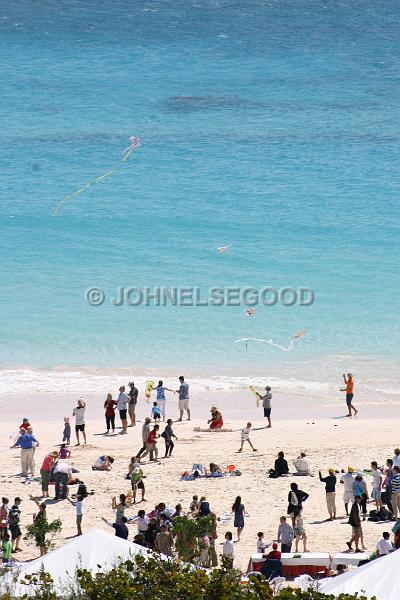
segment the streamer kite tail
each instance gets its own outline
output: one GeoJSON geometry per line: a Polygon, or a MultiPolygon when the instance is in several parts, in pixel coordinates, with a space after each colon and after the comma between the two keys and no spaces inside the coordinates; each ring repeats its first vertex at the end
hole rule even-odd
{"type": "Polygon", "coordinates": [[[304,331],[300,331],[292,336],[287,347],[274,343],[272,339],[249,338],[242,338],[234,341],[237,343],[245,342],[247,351],[249,341],[265,343],[273,346],[285,352],[288,352],[292,350],[294,346],[294,342],[298,339],[304,336],[308,332],[304,331]]]}
{"type": "Polygon", "coordinates": [[[111,169],[105,173],[92,179],[77,190],[63,197],[57,206],[53,213],[53,216],[56,216],[60,211],[65,202],[71,198],[80,194],[93,185],[101,182],[115,173],[129,157],[133,152],[139,145],[139,138],[135,136],[130,136],[130,145],[123,151],[123,155],[119,162],[111,169]]]}

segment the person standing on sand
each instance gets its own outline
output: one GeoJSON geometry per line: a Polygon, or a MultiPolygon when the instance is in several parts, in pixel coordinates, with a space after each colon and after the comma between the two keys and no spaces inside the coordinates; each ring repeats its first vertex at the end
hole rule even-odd
{"type": "Polygon", "coordinates": [[[79,446],[80,444],[79,432],[82,432],[84,443],[83,445],[86,445],[85,421],[85,415],[86,405],[82,397],[78,401],[78,405],[73,410],[73,416],[75,416],[75,430],[77,442],[76,446],[79,446]]]}
{"type": "Polygon", "coordinates": [[[393,467],[393,459],[387,459],[386,464],[386,469],[384,469],[384,473],[385,477],[383,484],[383,488],[385,488],[386,496],[386,503],[389,509],[393,514],[392,493],[393,467]]]}
{"type": "Polygon", "coordinates": [[[40,470],[41,480],[42,493],[43,497],[48,498],[49,496],[49,486],[51,475],[52,468],[58,457],[58,454],[55,450],[46,455],[43,461],[42,466],[40,470]]]}
{"type": "Polygon", "coordinates": [[[271,387],[266,385],[265,389],[266,393],[262,396],[257,392],[256,395],[258,399],[262,401],[262,405],[264,410],[264,417],[268,419],[268,426],[266,426],[266,428],[270,428],[272,427],[271,420],[271,404],[272,398],[271,387]]]}
{"type": "Polygon", "coordinates": [[[335,469],[329,468],[327,477],[322,477],[321,471],[319,471],[319,478],[321,482],[325,483],[326,501],[330,521],[336,519],[336,505],[335,501],[336,491],[336,487],[337,479],[335,475],[335,469]]]}
{"type": "Polygon", "coordinates": [[[346,512],[346,516],[349,516],[349,512],[348,507],[349,503],[354,504],[354,476],[353,478],[354,469],[349,465],[347,472],[342,475],[340,479],[340,483],[344,484],[344,492],[343,499],[346,512]]]}
{"type": "Polygon", "coordinates": [[[175,395],[175,391],[164,386],[162,380],[159,380],[158,384],[155,389],[157,394],[156,400],[157,404],[160,408],[162,417],[163,417],[163,422],[165,422],[166,416],[166,400],[165,391],[169,391],[174,393],[175,395]]]}
{"type": "Polygon", "coordinates": [[[20,526],[20,518],[21,514],[20,505],[22,501],[20,497],[15,497],[14,501],[14,505],[10,508],[8,518],[12,544],[13,546],[13,553],[22,551],[19,547],[20,541],[22,537],[22,532],[20,526]]]}
{"type": "Polygon", "coordinates": [[[128,393],[129,399],[128,410],[131,423],[128,427],[132,427],[136,426],[136,408],[138,396],[138,390],[135,386],[134,382],[132,381],[133,382],[129,382],[130,390],[128,393]]]}
{"type": "Polygon", "coordinates": [[[178,421],[182,421],[184,411],[186,410],[187,414],[187,420],[191,420],[189,405],[189,384],[184,381],[184,376],[180,376],[179,379],[180,383],[180,387],[176,391],[179,395],[179,406],[180,416],[178,421]]]}
{"type": "Polygon", "coordinates": [[[127,434],[127,428],[128,424],[127,419],[127,407],[130,399],[128,395],[125,391],[125,386],[121,386],[119,389],[119,395],[117,401],[117,406],[119,413],[122,425],[122,429],[119,434],[127,434]]]}
{"type": "Polygon", "coordinates": [[[36,438],[32,433],[28,433],[28,430],[21,429],[21,434],[17,441],[10,448],[14,448],[18,447],[21,448],[21,473],[23,477],[28,477],[28,471],[34,477],[35,468],[34,455],[35,447],[40,445],[36,438]]]}
{"type": "Polygon", "coordinates": [[[354,411],[354,415],[357,415],[358,411],[353,404],[354,388],[354,384],[353,375],[348,372],[347,377],[344,373],[343,376],[344,382],[347,387],[341,388],[341,391],[346,392],[346,402],[348,410],[348,414],[347,417],[352,417],[352,411],[354,411]]]}
{"type": "MultiPolygon", "coordinates": [[[[149,433],[146,442],[146,451],[143,453],[141,458],[143,458],[149,454],[151,454],[149,458],[150,462],[159,462],[158,457],[157,438],[161,437],[158,435],[159,425],[155,424],[153,429],[149,433]]],[[[141,461],[140,457],[138,460],[141,461]]]]}
{"type": "Polygon", "coordinates": [[[349,542],[346,542],[346,544],[351,551],[352,547],[352,543],[355,542],[355,552],[360,552],[359,543],[363,535],[362,531],[360,511],[361,511],[361,500],[362,500],[360,496],[356,496],[350,512],[348,523],[352,526],[352,536],[349,542]]]}
{"type": "Polygon", "coordinates": [[[382,484],[382,473],[378,468],[377,461],[371,461],[372,476],[373,482],[371,496],[374,501],[375,499],[376,509],[379,510],[382,508],[381,492],[382,484]]]}
{"type": "Polygon", "coordinates": [[[239,543],[241,534],[244,528],[244,520],[245,508],[241,501],[241,497],[237,496],[234,503],[232,507],[232,511],[234,514],[234,526],[237,530],[237,540],[239,543]]]}
{"type": "Polygon", "coordinates": [[[258,451],[257,450],[253,445],[250,439],[250,435],[252,424],[251,422],[248,422],[246,426],[246,427],[241,430],[241,445],[238,451],[239,453],[242,452],[244,443],[248,442],[253,451],[254,452],[258,451]]]}
{"type": "Polygon", "coordinates": [[[112,394],[108,393],[106,399],[104,403],[105,414],[106,424],[106,434],[108,434],[111,428],[113,434],[115,431],[115,407],[117,406],[117,402],[112,398],[112,394]]]}
{"type": "Polygon", "coordinates": [[[146,417],[144,423],[142,427],[142,447],[139,451],[136,456],[137,459],[141,459],[140,458],[146,450],[146,445],[148,436],[150,432],[151,417],[146,417]]]}

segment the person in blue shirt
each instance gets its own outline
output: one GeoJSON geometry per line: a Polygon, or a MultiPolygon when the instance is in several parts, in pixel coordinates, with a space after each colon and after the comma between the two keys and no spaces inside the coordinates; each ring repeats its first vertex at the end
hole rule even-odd
{"type": "Polygon", "coordinates": [[[152,419],[153,417],[156,424],[161,418],[161,412],[160,408],[157,403],[158,402],[153,402],[153,405],[151,413],[152,419]]]}
{"type": "Polygon", "coordinates": [[[175,391],[164,386],[162,381],[161,379],[155,389],[157,394],[157,398],[156,396],[157,403],[160,408],[162,417],[163,417],[163,421],[165,422],[166,414],[166,400],[165,391],[169,391],[175,393],[175,391]]]}
{"type": "Polygon", "coordinates": [[[21,448],[21,473],[23,477],[28,477],[28,471],[33,477],[35,472],[35,466],[34,457],[35,447],[39,447],[39,443],[34,435],[33,435],[31,426],[25,431],[20,429],[20,436],[17,440],[10,448],[14,448],[18,447],[21,448]]]}

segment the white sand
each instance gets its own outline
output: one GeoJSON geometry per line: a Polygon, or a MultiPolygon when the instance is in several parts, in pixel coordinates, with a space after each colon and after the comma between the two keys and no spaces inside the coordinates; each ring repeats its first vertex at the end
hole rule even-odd
{"type": "MultiPolygon", "coordinates": [[[[318,469],[326,470],[330,465],[340,470],[350,464],[356,468],[368,468],[374,458],[380,464],[393,455],[393,448],[398,445],[397,424],[390,417],[390,407],[385,407],[386,420],[367,419],[365,412],[353,419],[335,418],[344,412],[342,404],[324,410],[325,419],[321,418],[321,411],[314,410],[310,419],[284,420],[285,406],[273,411],[273,428],[253,431],[251,437],[258,452],[252,452],[246,445],[242,454],[238,454],[240,431],[224,433],[195,433],[194,426],[204,427],[211,401],[196,399],[195,416],[203,415],[190,422],[175,423],[174,430],[178,438],[173,457],[158,464],[144,462],[147,503],[138,505],[149,511],[161,500],[173,508],[179,501],[186,511],[193,494],[206,496],[217,515],[228,515],[235,497],[240,495],[248,513],[241,542],[235,545],[237,567],[246,568],[249,557],[256,549],[257,531],[264,530],[267,543],[276,537],[280,516],[286,514],[289,485],[294,480],[311,496],[305,504],[304,517],[310,551],[344,552],[351,529],[343,515],[342,486],[338,486],[337,501],[339,519],[334,522],[323,522],[327,517],[324,486],[318,479],[318,469]],[[289,463],[304,449],[310,457],[316,477],[268,479],[265,472],[272,467],[278,450],[284,450],[289,463]],[[242,476],[188,482],[180,481],[180,474],[197,462],[215,462],[222,467],[235,463],[242,472],[242,476]],[[274,419],[276,412],[281,420],[274,419]]],[[[95,494],[84,501],[83,529],[106,526],[99,517],[112,518],[111,497],[129,491],[129,482],[124,479],[130,457],[141,447],[141,422],[125,436],[102,436],[105,427],[101,400],[92,401],[88,411],[87,428],[88,446],[72,448],[72,463],[79,471],[79,476],[95,494]],[[116,458],[112,472],[95,472],[90,468],[95,459],[104,452],[116,458]]],[[[29,493],[40,496],[40,482],[24,485],[16,475],[20,472],[19,450],[0,451],[0,490],[11,500],[18,495],[22,498],[22,525],[29,523],[36,507],[28,498],[29,493]]],[[[14,431],[26,412],[30,418],[41,445],[36,452],[37,475],[44,455],[61,442],[62,421],[35,421],[32,408],[24,401],[24,415],[19,410],[12,423],[1,423],[0,430],[2,448],[6,447],[7,433],[14,431]]],[[[65,501],[48,506],[49,519],[61,517],[64,528],[56,540],[59,546],[76,533],[74,508],[65,501]]],[[[253,428],[266,426],[258,408],[257,412],[252,401],[239,411],[245,416],[239,420],[228,420],[228,400],[219,404],[224,415],[226,427],[238,431],[247,421],[246,412],[259,418],[253,421],[253,428]]],[[[365,522],[363,526],[366,546],[372,551],[383,530],[391,530],[391,525],[365,522]]],[[[23,551],[15,557],[23,561],[39,555],[33,543],[22,542],[23,551]]],[[[233,530],[233,519],[218,528],[220,543],[226,530],[233,530]]],[[[149,407],[142,400],[138,411],[140,419],[149,412],[149,407]]],[[[171,416],[176,418],[176,401],[170,400],[171,416]]],[[[68,414],[65,406],[56,406],[54,412],[68,414]]],[[[233,398],[236,409],[233,413],[236,419],[240,404],[233,398]]],[[[130,540],[136,532],[136,527],[131,525],[130,540]]],[[[158,444],[162,454],[164,443],[161,437],[158,444]]],[[[366,478],[370,488],[372,478],[366,478]]],[[[135,514],[134,508],[128,514],[135,514]]]]}

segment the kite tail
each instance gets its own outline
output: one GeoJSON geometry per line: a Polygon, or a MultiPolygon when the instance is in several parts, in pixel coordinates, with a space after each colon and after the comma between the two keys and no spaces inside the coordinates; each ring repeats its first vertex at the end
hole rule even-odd
{"type": "Polygon", "coordinates": [[[132,153],[139,145],[139,138],[132,136],[131,139],[131,144],[128,148],[124,150],[123,156],[121,159],[113,168],[102,175],[93,179],[87,183],[82,187],[76,191],[64,196],[59,203],[53,213],[53,216],[57,216],[65,202],[71,198],[81,193],[85,190],[92,185],[97,184],[115,173],[129,157],[132,153]]]}

